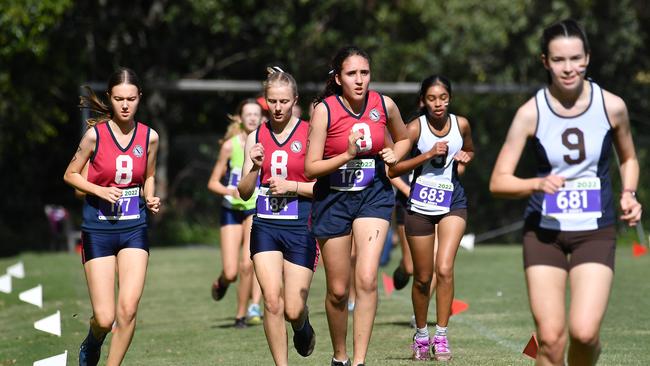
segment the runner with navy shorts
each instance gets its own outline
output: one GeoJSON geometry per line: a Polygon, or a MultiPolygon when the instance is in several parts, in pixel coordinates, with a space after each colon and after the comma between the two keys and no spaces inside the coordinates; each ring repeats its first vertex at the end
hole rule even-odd
{"type": "Polygon", "coordinates": [[[549,85],[541,89],[517,111],[495,164],[490,183],[490,190],[496,195],[511,198],[530,197],[525,214],[523,257],[530,307],[537,329],[538,342],[537,365],[564,365],[568,326],[569,343],[567,360],[569,365],[592,365],[596,363],[601,350],[599,331],[606,309],[613,279],[616,241],[614,197],[609,172],[612,142],[620,160],[622,191],[618,197],[623,214],[620,218],[633,226],[640,221],[642,208],[635,196],[639,173],[639,166],[634,147],[626,105],[620,97],[604,90],[594,82],[585,78],[591,55],[586,35],[576,21],[569,19],[556,23],[545,29],[541,40],[542,62],[549,75],[549,85]],[[534,141],[538,171],[536,178],[518,178],[514,173],[528,139],[534,141]],[[566,314],[566,280],[570,281],[570,297],[568,318],[566,314]]]}
{"type": "Polygon", "coordinates": [[[253,266],[250,256],[250,234],[253,215],[255,211],[256,193],[248,200],[241,199],[237,190],[237,185],[242,176],[242,168],[244,161],[244,147],[246,137],[260,125],[262,118],[262,107],[251,97],[240,102],[224,137],[221,143],[221,147],[218,158],[208,183],[208,190],[223,196],[220,221],[220,236],[221,256],[223,269],[218,278],[213,282],[211,291],[213,299],[218,301],[223,298],[230,284],[236,280],[239,272],[240,278],[237,290],[237,307],[235,321],[235,328],[244,328],[247,324],[258,324],[262,322],[259,304],[262,295],[253,272],[253,266]],[[252,301],[247,310],[248,301],[252,294],[252,301]]]}
{"type": "Polygon", "coordinates": [[[312,353],[315,343],[315,333],[310,323],[306,303],[318,253],[315,239],[308,229],[309,216],[314,183],[304,175],[305,159],[307,147],[308,123],[291,114],[298,97],[296,82],[292,76],[277,67],[268,68],[269,74],[264,84],[264,95],[269,108],[270,119],[247,137],[242,178],[238,186],[240,196],[245,199],[252,197],[259,176],[261,186],[256,205],[256,214],[253,220],[250,249],[257,277],[261,286],[264,299],[264,327],[268,344],[276,365],[288,365],[288,349],[285,319],[290,323],[294,331],[293,342],[297,352],[305,358],[312,353]]]}
{"type": "Polygon", "coordinates": [[[318,178],[314,188],[314,198],[312,210],[312,231],[317,238],[323,255],[327,284],[326,309],[333,350],[332,365],[350,365],[346,349],[351,242],[353,237],[357,251],[357,258],[354,276],[356,291],[353,330],[354,343],[353,365],[361,365],[365,361],[377,307],[377,276],[380,257],[387,233],[394,204],[394,194],[385,170],[385,164],[392,165],[408,152],[409,146],[405,127],[396,104],[390,98],[368,89],[370,78],[370,57],[358,47],[344,47],[335,55],[325,91],[317,100],[311,122],[305,169],[308,178],[318,178]],[[386,128],[395,142],[394,149],[384,148],[386,128]]]}
{"type": "Polygon", "coordinates": [[[389,169],[389,176],[397,176],[413,171],[410,194],[407,203],[408,208],[405,223],[405,229],[413,259],[414,271],[414,282],[412,288],[412,299],[416,322],[416,332],[413,338],[413,359],[418,360],[430,359],[430,343],[434,349],[434,359],[444,361],[451,359],[452,355],[447,338],[447,331],[454,291],[454,261],[466,226],[467,204],[464,189],[459,179],[458,165],[466,166],[474,156],[470,125],[466,118],[449,113],[448,108],[452,96],[451,83],[443,76],[433,75],[423,80],[420,90],[421,110],[422,114],[407,125],[409,140],[413,143],[412,158],[402,161],[389,169]],[[427,324],[427,318],[433,274],[436,278],[436,305],[437,321],[435,335],[430,339],[427,324]],[[436,252],[436,232],[438,248],[436,252]]]}
{"type": "Polygon", "coordinates": [[[80,348],[79,365],[97,365],[100,357],[101,345],[116,322],[106,365],[120,365],[134,335],[138,304],[143,291],[149,254],[149,246],[147,232],[147,210],[154,214],[160,211],[160,199],[154,195],[155,183],[154,179],[158,141],[158,134],[146,125],[135,121],[134,117],[142,96],[141,84],[135,73],[128,68],[120,68],[109,79],[106,93],[110,99],[110,107],[102,103],[90,88],[86,88],[90,96],[82,96],[80,106],[101,114],[100,118],[88,120],[88,129],[82,138],[78,148],[64,175],[65,182],[86,195],[83,210],[82,237],[83,246],[82,257],[93,311],[88,334],[80,348]],[[118,275],[118,287],[117,306],[115,302],[115,281],[116,271],[118,275]],[[87,177],[82,173],[87,164],[87,177]]]}

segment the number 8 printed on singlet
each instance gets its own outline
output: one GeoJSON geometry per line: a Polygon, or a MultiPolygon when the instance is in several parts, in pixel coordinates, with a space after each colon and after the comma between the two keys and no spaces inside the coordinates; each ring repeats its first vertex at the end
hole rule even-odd
{"type": "MultiPolygon", "coordinates": [[[[262,187],[258,196],[256,205],[257,211],[257,216],[261,218],[274,219],[298,219],[298,199],[297,192],[287,192],[281,195],[274,195],[270,193],[268,188],[262,187]]],[[[288,175],[288,171],[287,167],[288,161],[288,153],[283,150],[275,150],[271,156],[271,176],[286,179],[288,175]]]]}

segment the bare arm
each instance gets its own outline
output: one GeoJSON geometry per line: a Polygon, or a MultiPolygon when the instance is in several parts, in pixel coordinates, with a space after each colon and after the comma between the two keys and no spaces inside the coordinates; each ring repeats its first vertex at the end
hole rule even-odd
{"type": "Polygon", "coordinates": [[[333,157],[329,159],[323,159],[324,149],[327,132],[327,109],[323,103],[319,103],[315,108],[310,124],[309,133],[305,163],[305,175],[310,179],[314,179],[331,173],[335,171],[344,164],[353,159],[357,153],[357,149],[356,141],[362,137],[362,133],[358,131],[354,132],[351,131],[348,140],[348,148],[345,152],[333,157]]]}
{"type": "Polygon", "coordinates": [[[152,129],[150,133],[149,141],[147,165],[146,172],[146,176],[143,189],[145,199],[148,209],[154,214],[158,213],[160,209],[160,198],[155,195],[155,176],[159,137],[156,131],[152,129]]]}
{"type": "Polygon", "coordinates": [[[77,190],[84,193],[97,196],[111,203],[115,203],[121,196],[122,190],[115,187],[103,187],[90,182],[87,179],[82,173],[84,167],[88,162],[95,149],[97,138],[95,129],[91,128],[86,131],[79,145],[64,174],[64,181],[77,190]]]}
{"type": "Polygon", "coordinates": [[[475,154],[474,149],[473,142],[471,134],[471,128],[469,123],[467,119],[464,117],[457,116],[460,131],[463,139],[463,146],[461,150],[454,157],[455,160],[459,162],[459,169],[462,165],[462,171],[473,159],[475,154]]]}
{"type": "Polygon", "coordinates": [[[387,165],[394,165],[405,157],[411,148],[412,144],[409,138],[407,130],[398,108],[392,99],[386,96],[382,96],[387,110],[387,128],[392,140],[395,144],[391,147],[387,147],[380,151],[380,155],[387,165]]]}
{"type": "Polygon", "coordinates": [[[247,200],[252,196],[255,190],[259,173],[264,157],[264,150],[261,144],[255,142],[257,130],[248,135],[244,151],[245,155],[244,160],[244,164],[242,170],[242,177],[237,187],[239,194],[242,199],[247,200]]]}
{"type": "Polygon", "coordinates": [[[495,163],[490,182],[490,191],[496,196],[508,198],[518,198],[530,196],[534,191],[543,191],[549,193],[554,193],[564,184],[564,178],[552,175],[546,177],[524,178],[515,177],[514,173],[528,138],[534,135],[537,118],[537,112],[534,99],[532,98],[521,107],[520,107],[515,116],[509,130],[505,141],[495,163]]]}
{"type": "Polygon", "coordinates": [[[227,140],[222,145],[218,157],[207,185],[208,189],[212,192],[224,196],[229,195],[237,197],[237,189],[230,188],[225,186],[220,182],[226,173],[228,160],[229,160],[232,153],[232,140],[227,140]]]}
{"type": "Polygon", "coordinates": [[[627,109],[625,104],[622,99],[610,93],[604,92],[605,102],[608,115],[614,130],[614,137],[613,141],[620,161],[620,172],[623,190],[620,197],[621,210],[623,211],[622,220],[628,221],[630,227],[635,225],[640,221],[642,207],[633,193],[637,190],[639,175],[639,165],[636,154],[632,137],[627,109]]]}

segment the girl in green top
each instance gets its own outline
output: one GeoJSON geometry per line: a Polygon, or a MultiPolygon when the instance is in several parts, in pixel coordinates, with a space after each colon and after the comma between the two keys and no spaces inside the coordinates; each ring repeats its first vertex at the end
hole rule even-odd
{"type": "Polygon", "coordinates": [[[252,262],[250,258],[250,236],[253,214],[255,213],[256,193],[248,200],[241,199],[237,190],[237,184],[241,176],[241,170],[244,159],[244,145],[247,135],[257,129],[261,122],[262,116],[262,107],[253,99],[246,99],[239,104],[236,115],[230,116],[231,122],[224,137],[220,142],[222,146],[208,184],[208,189],[213,192],[224,197],[220,221],[221,253],[223,269],[219,277],[212,283],[212,297],[217,301],[221,300],[225,294],[229,284],[236,280],[239,271],[241,279],[238,289],[238,305],[235,323],[235,327],[242,328],[248,324],[261,324],[261,314],[259,306],[261,291],[254,275],[252,262]],[[247,311],[246,306],[251,293],[253,300],[247,311]],[[241,260],[239,256],[240,249],[242,253],[241,260]]]}

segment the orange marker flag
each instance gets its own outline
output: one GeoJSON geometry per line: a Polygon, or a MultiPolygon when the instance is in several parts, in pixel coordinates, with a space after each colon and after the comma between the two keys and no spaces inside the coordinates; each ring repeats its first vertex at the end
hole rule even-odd
{"type": "Polygon", "coordinates": [[[647,254],[648,250],[648,249],[646,246],[642,245],[635,241],[633,244],[632,248],[633,256],[635,257],[639,257],[647,254]]]}
{"type": "Polygon", "coordinates": [[[461,300],[455,299],[453,299],[451,309],[451,315],[455,315],[463,312],[466,311],[469,307],[468,303],[465,302],[461,300]]]}
{"type": "Polygon", "coordinates": [[[389,297],[395,289],[394,283],[392,277],[387,275],[385,272],[382,272],[383,285],[385,294],[389,297]]]}
{"type": "Polygon", "coordinates": [[[531,358],[536,360],[538,348],[538,344],[535,333],[533,333],[530,339],[526,345],[522,353],[526,356],[531,358]]]}

